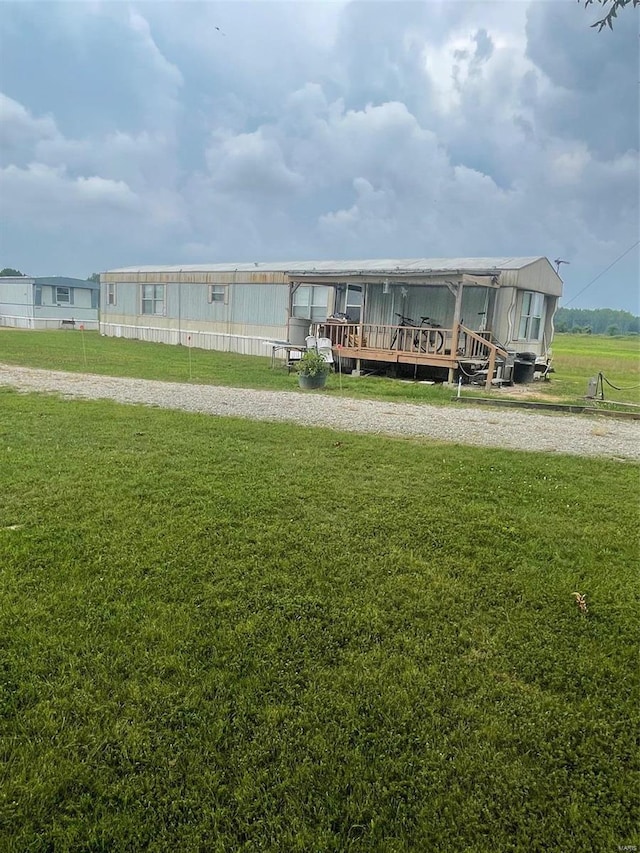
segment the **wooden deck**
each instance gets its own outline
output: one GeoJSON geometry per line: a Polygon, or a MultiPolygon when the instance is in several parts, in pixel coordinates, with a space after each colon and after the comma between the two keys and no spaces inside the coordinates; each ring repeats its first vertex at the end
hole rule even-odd
{"type": "Polygon", "coordinates": [[[496,366],[507,357],[507,352],[491,341],[491,332],[477,332],[460,325],[453,328],[429,327],[411,327],[375,324],[326,323],[318,325],[317,334],[330,340],[335,356],[363,361],[418,365],[456,370],[465,365],[470,366],[486,365],[487,375],[486,384],[488,388],[495,374],[496,366]]]}

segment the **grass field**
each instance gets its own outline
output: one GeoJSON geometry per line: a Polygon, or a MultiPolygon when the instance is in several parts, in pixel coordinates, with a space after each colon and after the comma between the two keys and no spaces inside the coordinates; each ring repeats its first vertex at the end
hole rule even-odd
{"type": "Polygon", "coordinates": [[[92,402],[66,401],[0,389],[3,464],[0,470],[0,849],[10,851],[447,851],[609,851],[640,842],[637,779],[637,466],[610,462],[461,448],[92,402]],[[590,611],[582,616],[571,595],[585,593],[590,611]]]}
{"type": "MultiPolygon", "coordinates": [[[[46,331],[38,332],[0,329],[0,362],[55,369],[170,381],[203,383],[237,387],[260,388],[272,390],[298,390],[297,374],[290,373],[280,364],[272,370],[270,358],[212,351],[122,339],[102,337],[96,332],[84,332],[84,350],[81,332],[46,331]]],[[[345,374],[341,384],[339,376],[331,374],[322,393],[397,400],[445,403],[450,400],[451,390],[440,387],[403,382],[380,377],[352,378],[345,374]]]]}
{"type": "MultiPolygon", "coordinates": [[[[269,359],[179,347],[103,337],[96,332],[47,331],[39,332],[0,329],[0,361],[37,367],[164,380],[283,390],[297,390],[297,378],[281,367],[271,370],[269,359]]],[[[589,378],[602,371],[613,384],[633,390],[619,392],[605,386],[605,399],[640,403],[640,336],[618,337],[565,335],[558,335],[554,343],[554,362],[557,371],[550,382],[539,382],[527,387],[530,397],[559,398],[568,402],[583,401],[589,378]]],[[[324,393],[414,402],[447,403],[451,397],[451,389],[378,377],[354,378],[344,375],[341,384],[337,376],[331,375],[324,393]]],[[[483,389],[475,392],[465,386],[464,395],[487,393],[483,389]]]]}
{"type": "Polygon", "coordinates": [[[607,380],[623,390],[619,391],[604,383],[605,400],[640,403],[640,335],[620,337],[562,334],[556,336],[553,347],[554,363],[557,372],[549,383],[540,383],[537,387],[544,393],[552,395],[560,395],[567,398],[579,399],[585,395],[589,378],[602,372],[607,380]]]}

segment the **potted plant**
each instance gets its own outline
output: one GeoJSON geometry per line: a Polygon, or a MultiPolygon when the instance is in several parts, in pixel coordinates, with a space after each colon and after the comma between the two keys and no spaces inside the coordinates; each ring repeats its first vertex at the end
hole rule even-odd
{"type": "Polygon", "coordinates": [[[325,384],[330,368],[329,362],[325,361],[324,356],[314,349],[309,349],[303,355],[298,363],[298,379],[300,387],[308,390],[322,388],[325,384]]]}

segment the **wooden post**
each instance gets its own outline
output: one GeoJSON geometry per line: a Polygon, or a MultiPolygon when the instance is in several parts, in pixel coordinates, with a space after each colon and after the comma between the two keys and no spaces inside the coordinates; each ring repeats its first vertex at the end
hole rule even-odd
{"type": "Polygon", "coordinates": [[[486,390],[491,389],[492,385],[492,380],[495,372],[496,358],[496,350],[495,346],[491,346],[490,353],[488,371],[487,378],[485,386],[486,390]]]}
{"type": "MultiPolygon", "coordinates": [[[[453,324],[451,350],[450,356],[457,361],[457,354],[459,335],[459,328],[461,320],[461,315],[463,283],[459,282],[456,289],[455,296],[455,302],[453,324]]],[[[455,368],[452,364],[449,369],[448,376],[448,383],[453,385],[455,378],[455,368]]]]}

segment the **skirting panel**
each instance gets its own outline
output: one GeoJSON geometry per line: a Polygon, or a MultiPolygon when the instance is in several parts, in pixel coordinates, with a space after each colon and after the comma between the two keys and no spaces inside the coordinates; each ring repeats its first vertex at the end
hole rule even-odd
{"type": "Polygon", "coordinates": [[[209,332],[168,329],[155,327],[142,327],[122,324],[101,322],[100,331],[103,335],[158,343],[187,346],[204,349],[231,352],[247,355],[271,356],[271,347],[265,343],[270,338],[237,335],[209,332]]]}

